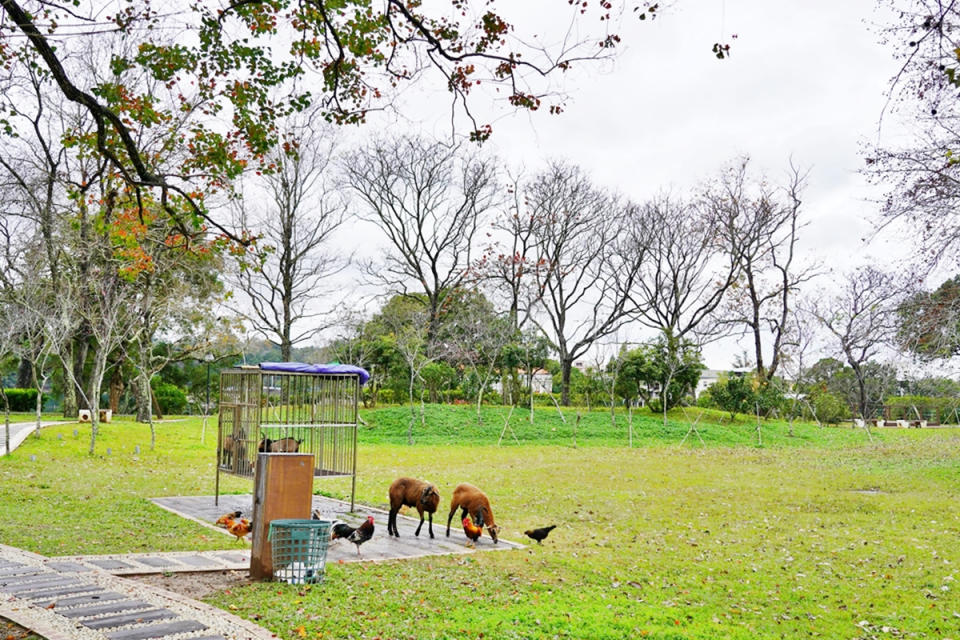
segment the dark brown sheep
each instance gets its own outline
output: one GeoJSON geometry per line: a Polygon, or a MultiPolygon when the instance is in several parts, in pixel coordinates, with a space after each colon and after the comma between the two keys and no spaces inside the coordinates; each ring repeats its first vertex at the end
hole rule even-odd
{"type": "Polygon", "coordinates": [[[289,453],[298,452],[301,441],[289,437],[276,440],[265,438],[258,444],[258,452],[281,453],[289,453]]]}
{"type": "Polygon", "coordinates": [[[461,520],[469,514],[474,522],[486,527],[494,543],[498,543],[498,536],[499,528],[495,523],[488,498],[479,488],[467,483],[460,483],[454,490],[452,498],[446,533],[450,537],[450,524],[457,508],[461,508],[461,520]]]}
{"type": "Polygon", "coordinates": [[[440,496],[436,486],[431,483],[407,477],[400,477],[390,485],[389,490],[390,510],[388,520],[388,535],[399,536],[396,523],[397,515],[401,507],[406,506],[415,507],[420,516],[420,522],[414,534],[418,537],[424,521],[424,510],[429,514],[429,521],[428,530],[431,538],[435,538],[432,528],[432,518],[439,505],[440,496]]]}

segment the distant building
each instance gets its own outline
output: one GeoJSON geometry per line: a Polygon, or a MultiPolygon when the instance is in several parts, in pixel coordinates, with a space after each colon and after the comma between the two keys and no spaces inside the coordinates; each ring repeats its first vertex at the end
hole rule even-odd
{"type": "MultiPolygon", "coordinates": [[[[550,372],[541,368],[533,370],[532,381],[532,388],[534,393],[542,393],[547,394],[552,393],[553,381],[553,377],[550,372]]],[[[526,370],[520,369],[518,372],[518,377],[522,388],[527,388],[528,384],[528,376],[526,370]]],[[[502,384],[500,379],[490,384],[491,389],[502,394],[502,384]]]]}
{"type": "Polygon", "coordinates": [[[726,370],[710,369],[703,369],[695,390],[695,397],[699,397],[701,393],[713,384],[719,381],[720,377],[733,377],[731,376],[741,377],[747,375],[754,370],[751,368],[735,368],[726,370]]]}

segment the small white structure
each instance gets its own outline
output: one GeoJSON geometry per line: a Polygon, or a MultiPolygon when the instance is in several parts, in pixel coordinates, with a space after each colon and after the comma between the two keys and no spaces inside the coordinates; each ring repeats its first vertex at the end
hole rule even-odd
{"type": "MultiPolygon", "coordinates": [[[[112,409],[99,409],[99,422],[109,423],[112,419],[112,409]]],[[[87,409],[79,409],[78,416],[79,422],[91,422],[91,411],[87,409]]]]}

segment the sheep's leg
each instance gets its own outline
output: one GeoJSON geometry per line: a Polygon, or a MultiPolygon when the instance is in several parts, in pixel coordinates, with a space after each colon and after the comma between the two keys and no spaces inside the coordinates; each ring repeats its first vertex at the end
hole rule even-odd
{"type": "Polygon", "coordinates": [[[423,510],[422,509],[418,509],[420,516],[420,522],[415,532],[415,536],[419,536],[422,526],[424,522],[423,510]]]}
{"type": "Polygon", "coordinates": [[[451,507],[450,512],[448,516],[448,520],[446,532],[446,536],[449,537],[450,535],[450,527],[452,519],[456,511],[458,506],[454,503],[451,507]]]}
{"type": "Polygon", "coordinates": [[[433,512],[428,512],[429,521],[429,525],[428,526],[430,538],[432,539],[434,538],[434,534],[432,528],[432,522],[433,512]]]}
{"type": "Polygon", "coordinates": [[[394,535],[400,537],[397,529],[397,517],[398,509],[391,508],[389,512],[388,519],[388,535],[394,535]]]}

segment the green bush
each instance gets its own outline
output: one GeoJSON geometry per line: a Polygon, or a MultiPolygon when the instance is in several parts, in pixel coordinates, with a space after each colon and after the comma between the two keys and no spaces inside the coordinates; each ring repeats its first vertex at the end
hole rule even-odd
{"type": "Polygon", "coordinates": [[[173,384],[165,382],[160,382],[153,385],[153,392],[162,412],[166,415],[169,414],[184,414],[187,404],[187,397],[183,390],[173,384]]]}
{"type": "MultiPolygon", "coordinates": [[[[21,412],[25,412],[34,411],[36,407],[37,390],[32,388],[8,388],[4,390],[9,403],[10,411],[21,412]]],[[[0,410],[3,410],[2,401],[0,401],[0,410]]]]}
{"type": "Polygon", "coordinates": [[[703,408],[720,408],[717,404],[711,393],[709,388],[701,392],[697,398],[696,402],[696,406],[703,408]]]}
{"type": "Polygon", "coordinates": [[[716,407],[730,412],[732,417],[735,413],[752,414],[759,411],[761,415],[768,416],[778,414],[784,405],[784,397],[777,380],[772,381],[765,384],[760,383],[754,375],[723,377],[708,388],[709,397],[716,407]]]}
{"type": "Polygon", "coordinates": [[[835,424],[848,417],[850,413],[849,409],[845,404],[841,398],[836,395],[826,392],[822,392],[811,396],[810,399],[811,404],[816,412],[816,416],[822,423],[835,424]]]}

